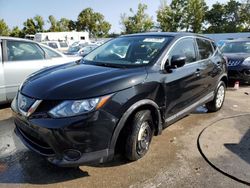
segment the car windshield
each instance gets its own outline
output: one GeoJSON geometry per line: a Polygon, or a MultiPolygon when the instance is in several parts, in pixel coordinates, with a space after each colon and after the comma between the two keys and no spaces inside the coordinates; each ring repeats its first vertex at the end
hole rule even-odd
{"type": "Polygon", "coordinates": [[[223,46],[221,50],[224,53],[250,53],[250,41],[238,41],[236,42],[226,42],[223,46]]]}
{"type": "Polygon", "coordinates": [[[108,42],[89,53],[84,59],[84,63],[89,63],[100,64],[106,66],[113,66],[117,65],[126,66],[146,65],[154,61],[161,54],[165,47],[169,42],[173,38],[166,36],[132,36],[128,37],[122,37],[114,39],[108,42]]]}
{"type": "Polygon", "coordinates": [[[77,44],[74,43],[69,47],[68,52],[77,52],[86,46],[87,46],[87,43],[80,43],[82,44],[77,43],[77,44]]]}

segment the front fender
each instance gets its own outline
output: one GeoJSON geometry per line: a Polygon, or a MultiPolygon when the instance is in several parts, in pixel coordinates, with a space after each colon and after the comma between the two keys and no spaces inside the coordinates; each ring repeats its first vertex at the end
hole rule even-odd
{"type": "Polygon", "coordinates": [[[145,106],[149,106],[154,108],[157,115],[158,122],[156,126],[157,130],[156,135],[157,135],[161,134],[162,130],[162,120],[160,110],[158,105],[153,101],[149,99],[144,99],[135,103],[131,106],[130,107],[123,115],[119,121],[115,129],[110,142],[110,147],[108,148],[112,151],[116,150],[115,149],[116,144],[121,131],[125,124],[127,120],[133,112],[134,112],[139,108],[145,106]]]}

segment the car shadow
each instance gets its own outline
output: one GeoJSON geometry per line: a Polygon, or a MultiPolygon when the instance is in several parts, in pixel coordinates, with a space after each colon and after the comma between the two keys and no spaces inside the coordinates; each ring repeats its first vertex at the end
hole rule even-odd
{"type": "Polygon", "coordinates": [[[250,164],[250,128],[244,135],[241,139],[239,143],[238,144],[236,143],[224,144],[225,147],[236,155],[240,157],[243,160],[249,164],[250,164]]]}
{"type": "Polygon", "coordinates": [[[45,159],[39,155],[27,149],[15,135],[14,132],[14,123],[12,122],[12,118],[8,118],[0,121],[0,184],[2,183],[27,184],[25,183],[36,184],[49,184],[68,181],[89,176],[88,172],[83,171],[78,168],[62,168],[55,166],[51,164],[45,159]]]}
{"type": "Polygon", "coordinates": [[[85,166],[87,166],[101,168],[108,167],[112,167],[121,166],[129,163],[132,162],[128,160],[121,154],[116,154],[112,160],[108,162],[102,163],[92,163],[91,165],[91,163],[85,166]]]}
{"type": "Polygon", "coordinates": [[[53,165],[48,162],[40,156],[30,151],[26,150],[26,151],[14,154],[16,156],[10,156],[6,158],[0,158],[0,183],[12,183],[17,184],[21,183],[26,184],[26,183],[33,184],[50,184],[72,180],[89,176],[88,172],[83,171],[79,168],[61,168],[53,165]]]}
{"type": "Polygon", "coordinates": [[[5,104],[1,104],[0,106],[0,110],[8,108],[10,108],[11,104],[9,103],[5,104]]]}

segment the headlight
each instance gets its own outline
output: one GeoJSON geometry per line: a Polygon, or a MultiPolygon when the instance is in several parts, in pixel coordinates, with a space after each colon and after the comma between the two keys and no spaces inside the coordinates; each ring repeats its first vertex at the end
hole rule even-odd
{"type": "Polygon", "coordinates": [[[51,110],[49,112],[50,115],[55,118],[68,117],[76,116],[78,115],[87,113],[98,109],[102,107],[108,100],[112,95],[102,97],[89,99],[81,100],[68,100],[61,103],[55,107],[51,110]]]}
{"type": "Polygon", "coordinates": [[[243,62],[242,65],[249,66],[250,66],[250,57],[246,58],[243,62]]]}

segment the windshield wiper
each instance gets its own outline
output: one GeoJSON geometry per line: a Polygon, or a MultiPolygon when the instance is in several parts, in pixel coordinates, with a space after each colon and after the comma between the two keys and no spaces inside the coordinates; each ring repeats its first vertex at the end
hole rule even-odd
{"type": "Polygon", "coordinates": [[[101,62],[98,62],[94,63],[94,65],[101,66],[109,67],[120,68],[126,68],[126,66],[124,65],[119,64],[107,63],[101,62]]]}

